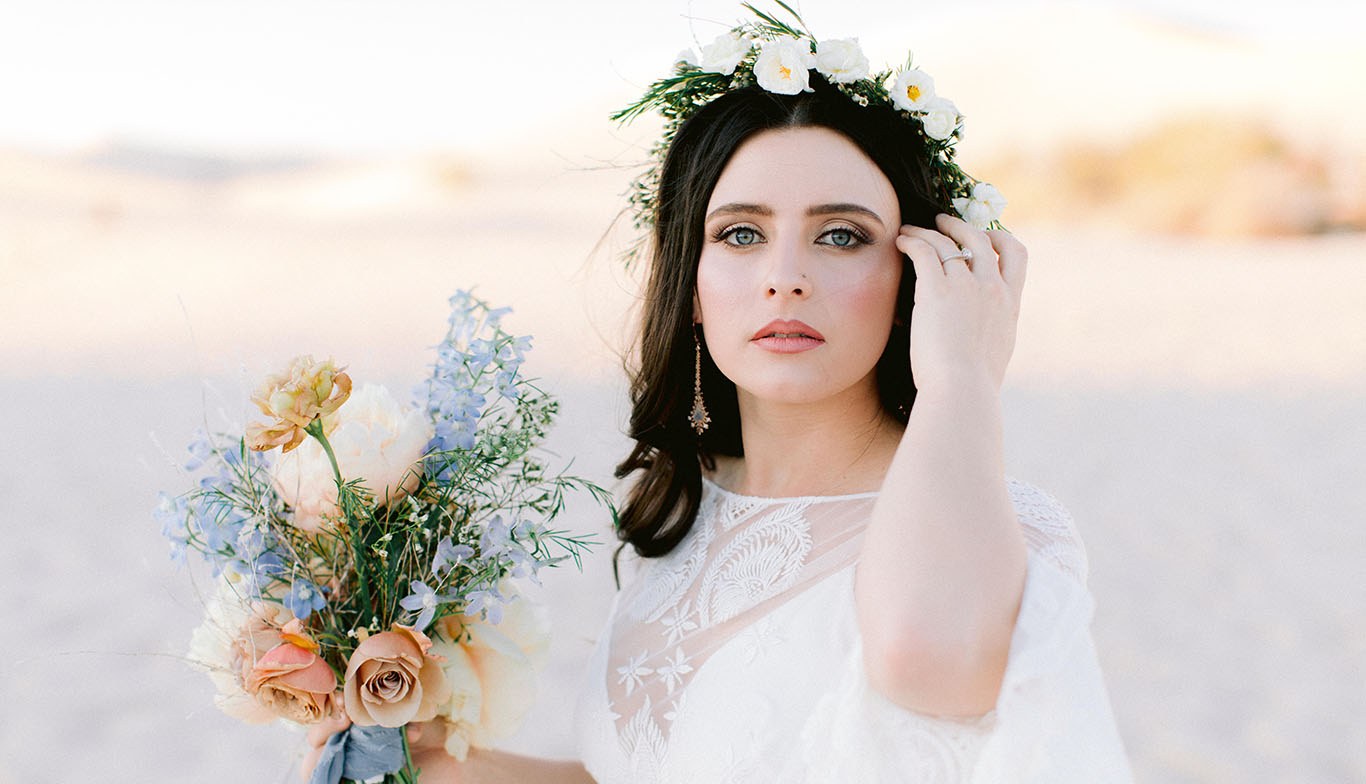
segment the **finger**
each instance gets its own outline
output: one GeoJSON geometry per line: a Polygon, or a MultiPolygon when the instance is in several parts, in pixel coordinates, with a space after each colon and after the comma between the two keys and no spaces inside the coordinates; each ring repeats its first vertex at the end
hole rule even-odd
{"type": "Polygon", "coordinates": [[[971,251],[974,260],[969,266],[973,273],[980,279],[1000,278],[1000,274],[996,259],[996,255],[989,239],[984,233],[957,217],[944,213],[936,215],[936,224],[939,230],[959,246],[971,251]]]}
{"type": "Polygon", "coordinates": [[[966,274],[970,269],[971,262],[963,257],[961,248],[953,239],[933,229],[928,229],[921,227],[909,226],[902,229],[910,236],[922,239],[934,247],[944,275],[951,276],[966,274]]]}
{"type": "Polygon", "coordinates": [[[444,748],[447,735],[447,726],[445,720],[440,718],[408,725],[410,747],[414,749],[427,748],[444,748]]]}
{"type": "Polygon", "coordinates": [[[1026,247],[1009,232],[1002,230],[993,230],[986,233],[998,255],[1001,275],[1017,301],[1021,298],[1027,272],[1028,253],[1026,247]]]}
{"type": "Polygon", "coordinates": [[[310,745],[321,748],[331,736],[349,727],[351,723],[348,717],[343,713],[339,712],[328,717],[310,727],[307,733],[307,740],[310,745]]]}
{"type": "Polygon", "coordinates": [[[933,285],[944,278],[944,272],[940,263],[937,251],[931,244],[922,238],[899,234],[895,240],[897,248],[911,259],[917,280],[917,286],[922,281],[927,285],[933,285]]]}
{"type": "Polygon", "coordinates": [[[937,259],[942,259],[960,252],[958,246],[952,239],[936,230],[912,225],[902,226],[901,232],[903,235],[923,240],[934,248],[937,259]]]}
{"type": "Polygon", "coordinates": [[[302,781],[307,782],[311,781],[316,767],[321,756],[322,750],[321,746],[311,746],[305,753],[300,765],[300,777],[302,781]]]}
{"type": "Polygon", "coordinates": [[[318,724],[310,727],[307,732],[307,742],[314,747],[322,747],[326,742],[337,730],[329,729],[325,729],[323,724],[318,724]]]}

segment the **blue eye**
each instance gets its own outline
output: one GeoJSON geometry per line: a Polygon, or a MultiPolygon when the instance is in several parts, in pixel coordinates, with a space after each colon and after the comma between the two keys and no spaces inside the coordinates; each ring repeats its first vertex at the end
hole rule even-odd
{"type": "Polygon", "coordinates": [[[757,230],[751,227],[741,226],[727,227],[719,232],[712,239],[716,241],[722,241],[734,247],[746,247],[759,244],[763,241],[761,236],[757,230]]]}
{"type": "Polygon", "coordinates": [[[854,227],[836,227],[826,231],[818,239],[818,244],[823,244],[839,248],[850,248],[871,242],[869,236],[854,227]]]}
{"type": "Polygon", "coordinates": [[[846,230],[832,230],[827,236],[830,238],[831,244],[838,246],[848,246],[856,241],[852,233],[846,230]]]}
{"type": "Polygon", "coordinates": [[[757,233],[753,229],[741,227],[736,229],[730,233],[729,238],[733,241],[732,244],[743,245],[751,245],[758,241],[757,233]]]}

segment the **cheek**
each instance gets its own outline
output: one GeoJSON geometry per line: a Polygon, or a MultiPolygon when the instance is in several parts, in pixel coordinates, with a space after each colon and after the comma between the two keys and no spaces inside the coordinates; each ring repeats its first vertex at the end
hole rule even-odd
{"type": "Polygon", "coordinates": [[[869,329],[880,331],[890,327],[894,315],[897,296],[901,280],[901,264],[899,259],[890,259],[867,268],[844,288],[844,306],[854,312],[867,315],[865,319],[859,321],[869,329]]]}
{"type": "Polygon", "coordinates": [[[708,321],[723,318],[729,313],[734,313],[737,296],[744,288],[743,283],[737,276],[738,267],[710,259],[704,250],[699,262],[695,298],[695,316],[705,325],[708,321]]]}

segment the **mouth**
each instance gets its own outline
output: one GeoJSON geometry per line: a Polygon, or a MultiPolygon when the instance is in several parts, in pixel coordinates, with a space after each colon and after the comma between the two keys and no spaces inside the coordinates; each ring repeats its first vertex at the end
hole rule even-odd
{"type": "Polygon", "coordinates": [[[764,350],[782,354],[798,353],[819,347],[824,344],[825,338],[815,329],[800,321],[774,321],[757,331],[751,338],[751,343],[764,350]]]}
{"type": "Polygon", "coordinates": [[[752,336],[751,340],[774,339],[806,339],[824,342],[824,336],[812,327],[800,321],[784,321],[776,320],[764,326],[752,336]]]}

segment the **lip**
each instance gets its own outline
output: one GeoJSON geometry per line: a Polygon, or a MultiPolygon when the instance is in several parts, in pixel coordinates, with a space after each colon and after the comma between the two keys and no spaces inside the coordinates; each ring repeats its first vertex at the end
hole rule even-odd
{"type": "Polygon", "coordinates": [[[793,320],[774,320],[755,332],[750,341],[763,349],[779,353],[795,353],[812,349],[824,344],[825,338],[819,331],[801,321],[793,320]]]}

